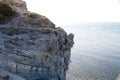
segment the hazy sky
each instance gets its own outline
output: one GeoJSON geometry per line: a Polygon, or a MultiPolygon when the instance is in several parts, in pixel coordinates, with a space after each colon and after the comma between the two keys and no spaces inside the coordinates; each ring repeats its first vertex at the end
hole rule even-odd
{"type": "Polygon", "coordinates": [[[56,24],[58,25],[65,24],[78,24],[84,22],[120,22],[120,0],[23,0],[27,2],[28,10],[39,13],[46,16],[56,24]]]}

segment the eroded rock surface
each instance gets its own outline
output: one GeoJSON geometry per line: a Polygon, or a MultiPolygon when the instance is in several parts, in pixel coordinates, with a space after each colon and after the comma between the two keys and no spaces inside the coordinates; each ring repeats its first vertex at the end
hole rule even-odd
{"type": "MultiPolygon", "coordinates": [[[[8,5],[15,8],[16,9],[16,13],[13,17],[9,18],[9,20],[3,24],[0,24],[0,74],[6,74],[8,79],[9,80],[66,80],[66,73],[68,69],[70,58],[71,47],[73,46],[73,39],[74,35],[72,34],[67,35],[67,33],[61,28],[60,27],[56,28],[54,23],[52,23],[49,19],[44,16],[34,13],[27,11],[26,4],[21,0],[9,0],[8,5]]],[[[2,1],[4,0],[0,0],[2,1]]],[[[0,78],[1,80],[1,76],[0,78]]]]}

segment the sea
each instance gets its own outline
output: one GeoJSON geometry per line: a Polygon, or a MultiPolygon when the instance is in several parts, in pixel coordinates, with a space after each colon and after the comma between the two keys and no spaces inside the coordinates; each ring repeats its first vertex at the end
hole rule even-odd
{"type": "Polygon", "coordinates": [[[118,22],[114,23],[89,23],[77,25],[72,25],[68,26],[68,25],[62,27],[63,29],[69,33],[73,33],[75,37],[74,38],[74,43],[75,43],[72,49],[71,50],[71,58],[68,72],[67,73],[67,80],[116,80],[116,78],[120,73],[120,23],[118,22]]]}

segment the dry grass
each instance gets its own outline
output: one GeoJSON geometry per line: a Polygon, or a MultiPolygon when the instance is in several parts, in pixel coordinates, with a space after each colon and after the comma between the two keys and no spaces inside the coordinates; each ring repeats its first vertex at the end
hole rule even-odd
{"type": "Polygon", "coordinates": [[[27,12],[23,13],[24,16],[22,18],[24,22],[31,24],[38,27],[48,27],[50,21],[49,20],[49,19],[44,16],[38,14],[36,13],[27,12]]]}

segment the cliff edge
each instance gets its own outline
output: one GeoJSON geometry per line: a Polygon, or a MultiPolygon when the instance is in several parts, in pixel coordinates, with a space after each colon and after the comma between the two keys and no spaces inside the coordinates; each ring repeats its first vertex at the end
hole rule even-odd
{"type": "Polygon", "coordinates": [[[66,80],[66,73],[68,69],[70,57],[71,47],[72,47],[74,43],[73,41],[74,35],[72,34],[67,35],[67,34],[63,29],[59,27],[57,28],[54,23],[44,16],[40,15],[36,13],[33,13],[27,10],[25,1],[20,0],[0,0],[0,80],[66,80]]]}

